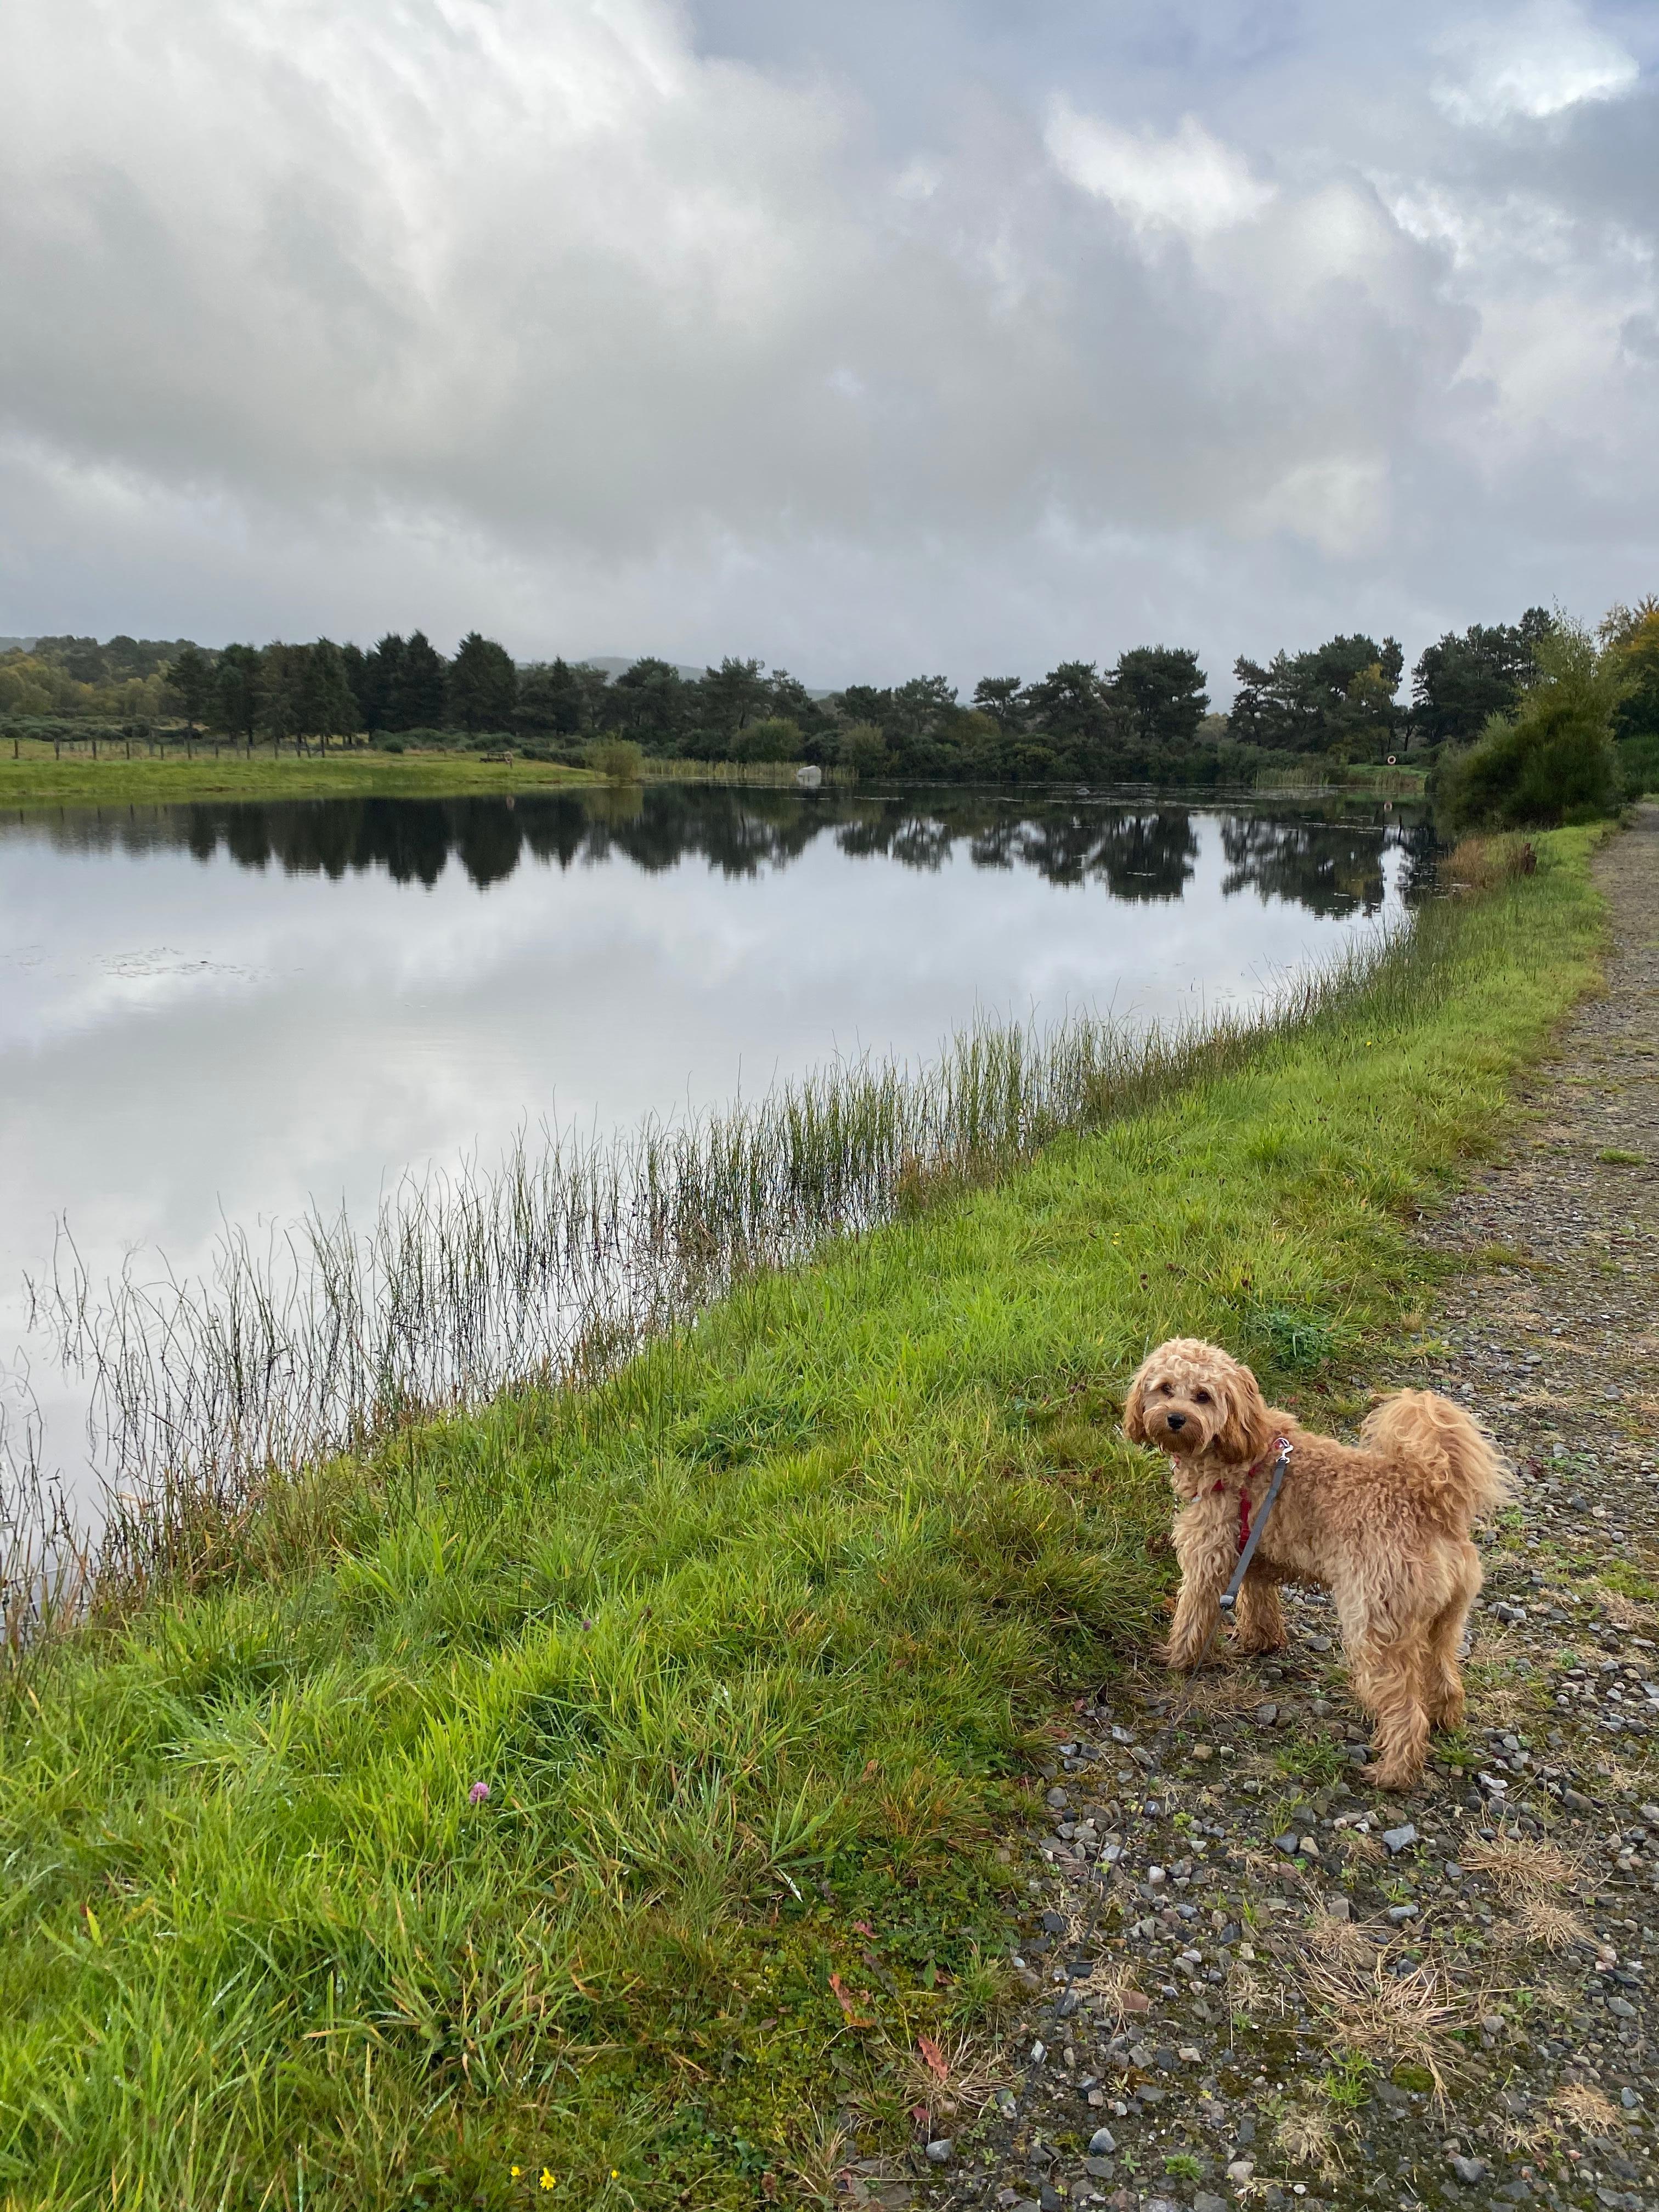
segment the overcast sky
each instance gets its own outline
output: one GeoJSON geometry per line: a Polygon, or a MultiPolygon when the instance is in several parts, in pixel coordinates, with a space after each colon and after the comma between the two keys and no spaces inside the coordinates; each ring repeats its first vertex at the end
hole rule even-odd
{"type": "Polygon", "coordinates": [[[9,0],[0,20],[0,632],[358,637],[422,624],[445,647],[476,625],[526,657],[654,652],[686,662],[750,653],[820,684],[942,671],[961,684],[1155,641],[1197,645],[1222,695],[1232,659],[1358,628],[1407,643],[1553,599],[1585,616],[1659,586],[1659,6],[1494,0],[9,0]]]}

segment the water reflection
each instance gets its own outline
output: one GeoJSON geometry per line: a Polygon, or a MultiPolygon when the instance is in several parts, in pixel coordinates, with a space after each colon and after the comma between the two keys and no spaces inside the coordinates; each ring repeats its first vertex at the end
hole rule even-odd
{"type": "Polygon", "coordinates": [[[244,868],[329,877],[381,871],[399,884],[435,885],[453,861],[479,890],[503,882],[529,861],[567,870],[621,860],[653,874],[697,860],[726,879],[787,868],[824,842],[851,859],[878,857],[908,869],[936,872],[957,856],[981,870],[1030,870],[1054,886],[1101,885],[1116,900],[1134,903],[1181,900],[1197,868],[1200,818],[1218,815],[1226,897],[1249,890],[1334,919],[1379,914],[1386,899],[1385,860],[1395,850],[1404,860],[1402,890],[1409,900],[1424,884],[1432,848],[1431,830],[1421,815],[1360,807],[1335,819],[1188,805],[957,793],[863,796],[636,785],[618,789],[441,799],[372,799],[76,810],[15,815],[0,836],[43,836],[65,852],[184,850],[204,863],[223,855],[244,868]]]}

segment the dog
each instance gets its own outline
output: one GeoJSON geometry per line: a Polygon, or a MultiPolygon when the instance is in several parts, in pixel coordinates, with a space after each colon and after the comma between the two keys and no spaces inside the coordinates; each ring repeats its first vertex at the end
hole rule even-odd
{"type": "Polygon", "coordinates": [[[1243,1655],[1281,1648],[1287,1638],[1276,1588],[1282,1581],[1316,1585],[1332,1594],[1354,1693],[1374,1719],[1375,1782],[1388,1790],[1408,1790],[1422,1773],[1431,1727],[1457,1728],[1466,1707],[1458,1659],[1468,1613],[1484,1579],[1471,1528],[1510,1497],[1510,1475],[1491,1442],[1462,1408],[1431,1391],[1403,1390],[1382,1401],[1365,1420],[1357,1448],[1305,1431],[1290,1414],[1267,1406],[1251,1370],[1208,1342],[1179,1338],[1159,1346],[1134,1374],[1125,1401],[1123,1434],[1167,1453],[1179,1508],[1173,1534],[1182,1577],[1164,1658],[1174,1668],[1190,1671],[1204,1659],[1217,1629],[1218,1607],[1280,1458],[1279,1443],[1290,1444],[1281,1489],[1237,1595],[1233,1647],[1243,1655]]]}

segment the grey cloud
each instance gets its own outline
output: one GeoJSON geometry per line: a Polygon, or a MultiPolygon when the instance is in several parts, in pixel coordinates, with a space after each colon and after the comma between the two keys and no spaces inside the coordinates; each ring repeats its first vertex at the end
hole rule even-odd
{"type": "Polygon", "coordinates": [[[214,635],[484,625],[522,651],[756,651],[825,682],[941,665],[961,678],[1166,635],[1200,642],[1218,676],[1236,653],[1359,623],[1416,638],[1552,593],[1591,611],[1654,580],[1655,101],[1637,18],[1562,4],[1462,11],[1410,3],[1380,22],[1304,7],[1058,5],[1040,19],[984,1],[826,12],[799,0],[404,0],[193,9],[177,0],[17,0],[0,25],[0,68],[32,88],[0,149],[0,489],[13,526],[0,552],[0,629],[129,627],[214,635]]]}

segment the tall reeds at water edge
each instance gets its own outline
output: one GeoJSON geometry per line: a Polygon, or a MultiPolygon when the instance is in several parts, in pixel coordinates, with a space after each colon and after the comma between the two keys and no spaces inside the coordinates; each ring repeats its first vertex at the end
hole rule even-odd
{"type": "Polygon", "coordinates": [[[935,1065],[841,1064],[726,1111],[606,1139],[551,1133],[521,1139],[497,1167],[404,1177],[364,1227],[314,1214],[261,1250],[239,1229],[227,1232],[204,1277],[92,1280],[66,1239],[49,1274],[30,1285],[36,1318],[88,1391],[92,1443],[106,1493],[92,1530],[75,1537],[50,1483],[27,1458],[0,1471],[0,1628],[14,1650],[45,1623],[123,1602],[160,1577],[216,1571],[276,1477],[372,1446],[401,1425],[523,1386],[591,1383],[653,1336],[683,1324],[749,1272],[795,1261],[828,1237],[879,1224],[942,1188],[1006,1171],[1065,1132],[1085,1132],[1192,1080],[1221,1073],[1339,995],[1382,986],[1393,960],[1382,933],[1334,966],[1291,982],[1248,1015],[1136,1030],[1097,1018],[1075,1018],[1050,1030],[983,1026],[956,1038],[935,1065]]]}

